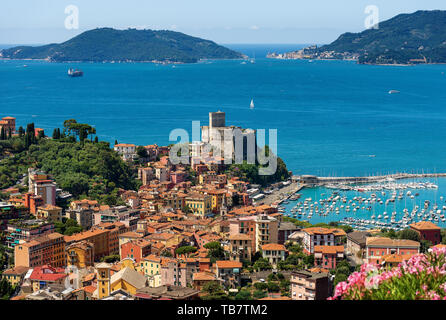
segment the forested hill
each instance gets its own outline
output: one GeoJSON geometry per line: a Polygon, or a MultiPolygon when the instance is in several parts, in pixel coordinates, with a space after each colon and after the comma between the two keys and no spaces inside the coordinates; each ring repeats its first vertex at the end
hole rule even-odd
{"type": "Polygon", "coordinates": [[[330,44],[323,46],[318,49],[319,52],[328,51],[333,51],[341,53],[346,52],[359,54],[359,63],[388,64],[400,63],[407,64],[416,62],[439,63],[446,63],[446,11],[434,10],[436,11],[420,11],[410,14],[401,14],[379,24],[379,29],[371,29],[358,33],[344,33],[337,40],[330,44]]]}
{"type": "Polygon", "coordinates": [[[73,61],[101,62],[106,61],[133,61],[137,62],[148,61],[192,63],[202,59],[234,59],[243,58],[242,54],[219,45],[214,42],[191,36],[178,32],[163,30],[158,31],[130,29],[124,30],[118,30],[110,28],[100,28],[87,31],[61,44],[51,44],[37,47],[27,46],[22,46],[1,50],[0,57],[14,59],[45,59],[56,62],[73,61]]]}

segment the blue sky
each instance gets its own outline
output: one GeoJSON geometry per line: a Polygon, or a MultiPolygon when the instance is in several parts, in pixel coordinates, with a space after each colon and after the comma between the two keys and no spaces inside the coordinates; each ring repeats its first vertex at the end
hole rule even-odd
{"type": "Polygon", "coordinates": [[[126,28],[130,27],[174,30],[224,43],[327,43],[336,39],[339,34],[348,31],[358,32],[364,30],[365,8],[369,5],[376,5],[379,9],[380,21],[386,20],[400,13],[409,13],[419,10],[446,9],[446,0],[315,0],[309,1],[295,0],[129,0],[4,0],[0,4],[0,44],[38,44],[64,41],[86,30],[98,27],[126,28]],[[67,16],[64,11],[67,5],[76,5],[79,9],[79,30],[65,30],[64,22],[67,16]]]}

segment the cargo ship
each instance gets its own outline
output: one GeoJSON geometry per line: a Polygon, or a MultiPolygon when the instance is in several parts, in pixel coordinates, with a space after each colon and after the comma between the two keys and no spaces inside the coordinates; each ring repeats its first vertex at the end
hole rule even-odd
{"type": "Polygon", "coordinates": [[[79,77],[83,76],[83,71],[79,70],[75,70],[71,68],[68,71],[68,76],[73,77],[79,77]]]}

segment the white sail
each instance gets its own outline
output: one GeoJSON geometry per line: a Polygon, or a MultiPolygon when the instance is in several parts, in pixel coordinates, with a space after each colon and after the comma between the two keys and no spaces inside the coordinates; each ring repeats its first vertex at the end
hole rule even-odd
{"type": "Polygon", "coordinates": [[[252,98],[250,105],[250,108],[253,109],[254,107],[254,102],[252,98]]]}

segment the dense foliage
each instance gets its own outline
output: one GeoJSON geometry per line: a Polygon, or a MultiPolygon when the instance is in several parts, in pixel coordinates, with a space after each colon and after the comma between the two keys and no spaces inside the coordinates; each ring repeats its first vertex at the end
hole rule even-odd
{"type": "Polygon", "coordinates": [[[64,217],[63,219],[62,217],[62,221],[58,221],[54,223],[55,227],[55,231],[61,234],[70,236],[74,234],[82,231],[82,227],[79,226],[76,220],[70,219],[68,219],[64,217]]]}
{"type": "Polygon", "coordinates": [[[445,248],[433,248],[432,251],[425,254],[419,254],[412,257],[407,261],[404,261],[394,268],[386,268],[371,264],[366,264],[362,265],[360,271],[351,274],[348,279],[337,284],[334,295],[332,299],[363,300],[446,300],[446,269],[445,248]]]}
{"type": "Polygon", "coordinates": [[[14,292],[15,290],[15,288],[11,286],[9,282],[5,279],[1,279],[0,282],[0,299],[3,300],[9,300],[9,299],[14,292]]]}
{"type": "Polygon", "coordinates": [[[360,53],[359,63],[388,64],[409,64],[411,59],[422,59],[426,58],[426,61],[432,63],[446,63],[446,36],[444,32],[446,25],[446,11],[434,10],[436,11],[420,11],[410,14],[400,14],[386,21],[380,23],[378,29],[369,29],[360,33],[346,33],[341,35],[337,40],[330,44],[320,47],[318,51],[328,51],[360,53]]]}
{"type": "Polygon", "coordinates": [[[202,292],[206,294],[207,295],[202,296],[201,299],[206,300],[226,300],[229,298],[228,297],[220,283],[216,281],[212,281],[205,284],[202,289],[202,292]]]}
{"type": "Polygon", "coordinates": [[[225,252],[220,242],[214,241],[212,242],[210,242],[204,245],[204,248],[208,249],[208,258],[210,258],[211,263],[215,263],[218,260],[223,260],[225,257],[225,252]]]}
{"type": "Polygon", "coordinates": [[[194,37],[178,32],[163,30],[158,31],[129,29],[125,30],[117,30],[110,28],[98,28],[83,33],[61,44],[53,44],[37,47],[23,46],[7,49],[0,51],[3,57],[18,59],[49,59],[56,62],[71,61],[91,61],[95,62],[110,61],[163,61],[193,63],[201,59],[233,59],[242,58],[241,54],[219,45],[211,41],[194,37]]]}
{"type": "Polygon", "coordinates": [[[107,142],[92,142],[82,137],[85,140],[77,141],[76,136],[81,137],[84,133],[92,134],[91,127],[82,124],[80,131],[73,136],[64,136],[56,140],[44,138],[36,139],[28,138],[28,132],[21,137],[15,137],[9,140],[0,142],[2,149],[0,149],[1,154],[6,157],[1,161],[0,170],[0,188],[6,188],[17,184],[30,167],[37,168],[52,175],[59,187],[69,192],[76,198],[88,197],[110,205],[118,204],[120,200],[117,195],[118,188],[135,190],[137,186],[135,178],[136,173],[112,150],[107,142]]]}
{"type": "MultiPolygon", "coordinates": [[[[241,164],[231,164],[226,172],[230,176],[240,177],[239,178],[252,184],[259,184],[263,186],[266,186],[273,183],[284,181],[290,177],[290,174],[284,162],[280,157],[276,157],[277,161],[277,167],[274,173],[270,175],[263,175],[259,174],[259,168],[263,167],[267,167],[269,165],[262,165],[256,161],[256,164],[249,164],[245,161],[241,164]]],[[[266,157],[268,157],[270,151],[267,145],[264,152],[266,157]]]]}

